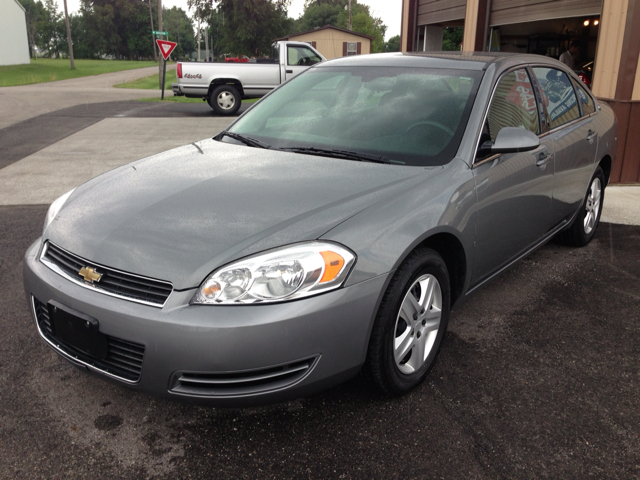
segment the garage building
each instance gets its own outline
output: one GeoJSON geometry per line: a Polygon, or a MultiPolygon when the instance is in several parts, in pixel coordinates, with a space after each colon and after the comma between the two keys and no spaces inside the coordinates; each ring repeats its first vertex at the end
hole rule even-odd
{"type": "Polygon", "coordinates": [[[0,41],[0,65],[7,65],[26,64],[30,63],[29,48],[28,43],[25,10],[23,6],[16,0],[0,0],[0,31],[2,34],[2,41],[0,41]]]}
{"type": "Polygon", "coordinates": [[[581,49],[573,69],[587,64],[594,94],[613,108],[618,119],[618,158],[610,177],[613,183],[640,183],[640,34],[640,0],[403,0],[402,15],[401,49],[406,52],[442,50],[443,27],[464,27],[463,51],[499,51],[542,54],[558,58],[573,40],[580,40],[581,49]]]}

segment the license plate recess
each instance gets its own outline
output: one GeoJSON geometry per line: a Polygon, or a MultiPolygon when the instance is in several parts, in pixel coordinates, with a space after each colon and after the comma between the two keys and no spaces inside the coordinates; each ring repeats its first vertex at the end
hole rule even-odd
{"type": "Polygon", "coordinates": [[[108,351],[108,347],[107,336],[99,331],[99,322],[94,318],[69,308],[53,300],[48,303],[48,308],[51,321],[52,331],[54,337],[67,345],[95,358],[101,360],[106,358],[108,351]]]}

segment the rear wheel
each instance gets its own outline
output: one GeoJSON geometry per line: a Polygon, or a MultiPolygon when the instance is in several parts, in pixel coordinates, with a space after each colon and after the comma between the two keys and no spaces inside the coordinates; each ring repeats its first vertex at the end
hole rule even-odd
{"type": "Polygon", "coordinates": [[[579,247],[586,246],[591,240],[595,234],[600,219],[604,197],[605,181],[603,170],[598,166],[591,180],[589,189],[577,215],[572,224],[569,228],[558,235],[558,239],[563,243],[570,246],[579,247]]]}
{"type": "Polygon", "coordinates": [[[447,326],[449,316],[450,298],[449,276],[446,265],[440,255],[430,249],[418,249],[411,254],[396,272],[385,293],[376,318],[371,336],[367,358],[367,370],[374,383],[386,394],[394,396],[406,393],[417,387],[425,378],[435,363],[447,326]]]}
{"type": "Polygon", "coordinates": [[[231,85],[220,85],[212,90],[208,100],[209,104],[214,111],[220,115],[232,115],[238,112],[241,105],[241,98],[237,89],[231,85]]]}

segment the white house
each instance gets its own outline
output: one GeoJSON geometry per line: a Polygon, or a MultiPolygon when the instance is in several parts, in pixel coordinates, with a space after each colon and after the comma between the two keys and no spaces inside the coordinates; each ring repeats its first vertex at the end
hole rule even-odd
{"type": "Polygon", "coordinates": [[[0,65],[28,64],[30,61],[27,32],[25,10],[23,6],[16,0],[0,0],[0,65]]]}

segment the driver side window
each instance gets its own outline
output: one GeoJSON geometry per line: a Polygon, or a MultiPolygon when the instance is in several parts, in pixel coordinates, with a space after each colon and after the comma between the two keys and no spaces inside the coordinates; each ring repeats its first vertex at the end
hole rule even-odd
{"type": "Polygon", "coordinates": [[[526,129],[536,134],[540,133],[539,117],[537,104],[529,75],[525,69],[518,69],[503,76],[496,89],[488,114],[487,123],[483,132],[483,138],[481,144],[487,140],[495,141],[498,132],[504,127],[517,127],[526,129]]]}
{"type": "Polygon", "coordinates": [[[287,61],[288,65],[310,66],[320,62],[321,58],[314,52],[310,49],[305,47],[299,46],[287,46],[287,61]]]}

